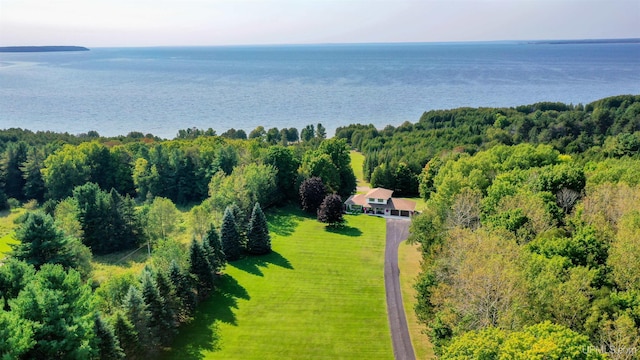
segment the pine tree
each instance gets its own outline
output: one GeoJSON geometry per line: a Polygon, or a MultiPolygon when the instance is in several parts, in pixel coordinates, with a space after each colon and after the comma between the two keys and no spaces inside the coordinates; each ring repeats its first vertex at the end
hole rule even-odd
{"type": "Polygon", "coordinates": [[[221,231],[221,239],[223,250],[227,260],[230,261],[238,260],[242,254],[242,247],[241,238],[236,226],[236,221],[232,212],[228,207],[224,214],[221,231]]]}
{"type": "Polygon", "coordinates": [[[148,319],[148,328],[152,336],[152,340],[156,346],[158,341],[161,343],[166,345],[172,337],[173,333],[173,328],[171,319],[171,315],[166,306],[165,300],[160,294],[157,284],[149,269],[145,269],[142,273],[142,277],[141,281],[142,285],[142,295],[148,311],[150,315],[148,319]]]}
{"type": "Polygon", "coordinates": [[[177,328],[178,325],[177,314],[179,310],[179,300],[176,294],[176,289],[174,285],[165,271],[156,271],[155,274],[155,279],[160,295],[165,301],[165,308],[167,312],[167,318],[172,328],[177,328]]]}
{"type": "Polygon", "coordinates": [[[94,303],[90,286],[83,283],[79,273],[71,268],[67,273],[60,265],[44,264],[34,277],[11,303],[11,311],[20,317],[35,324],[33,331],[33,338],[35,345],[25,354],[24,359],[81,359],[88,358],[93,350],[89,345],[92,341],[94,336],[93,327],[94,303]]]}
{"type": "Polygon", "coordinates": [[[196,286],[199,298],[203,298],[214,288],[214,280],[212,268],[201,243],[194,239],[193,238],[190,248],[190,265],[189,272],[195,276],[196,280],[196,286]]]}
{"type": "Polygon", "coordinates": [[[209,229],[203,238],[203,245],[208,254],[209,261],[215,274],[218,273],[223,269],[226,264],[226,258],[222,247],[222,243],[219,234],[214,225],[211,225],[209,229]]]}
{"type": "Polygon", "coordinates": [[[266,219],[258,202],[254,206],[251,217],[247,234],[248,241],[247,245],[247,249],[249,253],[258,255],[270,253],[271,251],[271,242],[266,219]]]}
{"type": "Polygon", "coordinates": [[[124,359],[125,355],[116,336],[115,336],[113,327],[109,323],[105,321],[99,313],[96,312],[94,320],[94,331],[96,338],[93,340],[95,341],[94,348],[98,353],[98,358],[106,360],[117,359],[124,359]]]}
{"type": "Polygon", "coordinates": [[[179,310],[177,311],[178,319],[180,322],[184,323],[189,321],[195,310],[197,301],[193,287],[190,274],[184,274],[175,261],[172,261],[170,267],[169,274],[169,278],[176,290],[176,294],[178,301],[178,306],[179,310]]]}
{"type": "Polygon", "coordinates": [[[24,261],[38,269],[43,265],[48,263],[55,264],[59,264],[66,268],[76,266],[75,261],[67,246],[67,240],[61,230],[56,227],[53,219],[50,215],[39,212],[28,213],[26,219],[16,232],[16,237],[20,242],[13,247],[13,255],[16,259],[24,261]]]}
{"type": "Polygon", "coordinates": [[[114,316],[115,317],[114,324],[114,333],[118,339],[119,343],[127,358],[134,358],[141,350],[138,334],[134,326],[124,313],[121,311],[117,311],[114,316]]]}
{"type": "Polygon", "coordinates": [[[149,328],[149,322],[150,314],[141,292],[136,286],[131,285],[124,300],[123,305],[127,318],[134,328],[137,335],[140,346],[143,350],[148,351],[152,350],[157,347],[154,341],[153,336],[149,328]]]}

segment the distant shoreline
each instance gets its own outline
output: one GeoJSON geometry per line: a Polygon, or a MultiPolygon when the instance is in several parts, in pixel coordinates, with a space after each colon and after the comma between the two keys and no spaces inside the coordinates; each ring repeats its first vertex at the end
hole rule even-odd
{"type": "Polygon", "coordinates": [[[640,38],[628,38],[626,39],[592,39],[570,40],[552,40],[532,41],[528,44],[546,44],[557,45],[580,44],[627,44],[640,43],[640,38]]]}
{"type": "Polygon", "coordinates": [[[82,51],[89,51],[89,49],[85,47],[77,46],[9,46],[7,47],[0,47],[0,52],[13,52],[11,53],[20,52],[24,52],[28,53],[35,52],[59,52],[82,51]]]}

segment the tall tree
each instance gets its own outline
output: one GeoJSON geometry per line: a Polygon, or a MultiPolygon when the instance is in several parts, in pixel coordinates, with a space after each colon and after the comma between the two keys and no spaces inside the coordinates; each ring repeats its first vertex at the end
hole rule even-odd
{"type": "Polygon", "coordinates": [[[285,200],[291,200],[295,199],[297,195],[295,187],[297,176],[297,172],[300,163],[291,149],[278,145],[278,146],[270,146],[264,160],[265,164],[273,165],[277,169],[276,180],[276,184],[279,192],[285,200]]]}
{"type": "Polygon", "coordinates": [[[299,193],[301,202],[302,209],[308,213],[312,213],[313,214],[317,213],[317,210],[321,204],[326,195],[327,191],[322,180],[318,177],[312,177],[303,181],[299,189],[299,193]]]}
{"type": "Polygon", "coordinates": [[[33,347],[35,346],[36,342],[33,337],[35,323],[20,317],[15,312],[5,311],[0,309],[0,353],[3,359],[20,359],[25,358],[25,354],[33,347]]]}
{"type": "Polygon", "coordinates": [[[152,335],[152,341],[156,342],[156,345],[161,344],[167,345],[172,337],[174,332],[173,321],[173,314],[167,306],[165,300],[161,295],[157,283],[149,269],[144,269],[141,276],[142,290],[142,295],[149,313],[148,324],[149,331],[152,335]]]}
{"type": "Polygon", "coordinates": [[[331,226],[335,226],[344,223],[343,212],[343,204],[342,200],[340,196],[336,194],[328,194],[324,199],[318,210],[317,217],[318,220],[331,226]]]}
{"type": "Polygon", "coordinates": [[[178,308],[180,309],[177,314],[179,322],[188,322],[195,310],[197,300],[195,294],[192,283],[190,273],[185,274],[174,260],[170,265],[169,274],[169,278],[176,290],[176,295],[179,304],[178,308]]]}
{"type": "Polygon", "coordinates": [[[10,311],[9,300],[16,298],[22,289],[30,282],[31,282],[35,274],[35,270],[33,266],[12,257],[3,260],[3,264],[0,267],[0,295],[4,300],[4,310],[10,311]]]}
{"type": "Polygon", "coordinates": [[[20,293],[16,299],[11,302],[12,311],[22,318],[35,323],[33,338],[37,343],[27,352],[25,358],[36,359],[51,359],[55,358],[76,359],[88,359],[92,354],[91,344],[95,335],[93,329],[94,303],[92,299],[92,292],[90,286],[83,283],[78,272],[72,269],[67,272],[60,265],[44,264],[34,278],[20,293]]]}
{"type": "Polygon", "coordinates": [[[96,312],[94,319],[94,324],[95,342],[93,345],[94,350],[98,353],[98,359],[104,360],[119,359],[124,359],[125,355],[114,332],[113,326],[102,318],[100,314],[96,312]]]}
{"type": "Polygon", "coordinates": [[[227,208],[224,213],[221,230],[221,239],[224,253],[228,261],[239,260],[242,254],[243,246],[241,236],[237,228],[235,216],[230,208],[227,208]]]}
{"type": "Polygon", "coordinates": [[[16,259],[24,261],[34,266],[37,270],[43,265],[49,263],[56,264],[60,264],[66,268],[72,267],[76,265],[75,260],[72,255],[67,246],[68,241],[62,232],[55,226],[53,218],[49,215],[41,212],[28,213],[24,222],[16,231],[16,237],[20,242],[13,246],[13,250],[12,254],[16,259]]]}
{"type": "Polygon", "coordinates": [[[141,350],[148,351],[155,351],[157,342],[154,339],[154,335],[149,327],[150,312],[141,292],[135,285],[131,285],[123,303],[125,314],[128,320],[137,334],[138,342],[141,350]]]}
{"type": "Polygon", "coordinates": [[[138,334],[134,326],[121,309],[114,314],[114,324],[113,329],[121,347],[127,358],[134,358],[139,354],[141,346],[138,338],[138,334]]]}
{"type": "Polygon", "coordinates": [[[41,171],[44,166],[44,160],[46,157],[43,150],[38,148],[33,147],[28,150],[26,159],[21,168],[22,175],[25,180],[23,191],[24,193],[25,199],[34,199],[39,202],[43,201],[45,193],[45,186],[41,171]]]}
{"type": "Polygon", "coordinates": [[[15,143],[9,143],[4,153],[0,159],[0,179],[4,184],[4,190],[8,198],[14,198],[20,200],[24,199],[23,191],[25,183],[25,180],[22,175],[21,168],[27,159],[28,145],[23,141],[15,143]]]}
{"type": "Polygon", "coordinates": [[[150,235],[155,239],[166,239],[175,229],[176,222],[179,213],[176,207],[170,199],[159,197],[155,197],[150,207],[148,214],[148,228],[150,235]]]}
{"type": "Polygon", "coordinates": [[[196,286],[199,298],[203,298],[214,288],[214,279],[212,267],[207,257],[207,255],[201,243],[194,239],[191,243],[190,250],[190,256],[189,273],[193,274],[196,280],[196,286]]]}
{"type": "Polygon", "coordinates": [[[270,253],[271,251],[271,241],[266,219],[259,203],[256,203],[253,209],[247,233],[247,250],[249,253],[258,255],[270,253]]]}
{"type": "Polygon", "coordinates": [[[225,267],[226,263],[226,257],[223,250],[223,246],[218,231],[212,223],[209,228],[203,239],[203,245],[208,254],[208,257],[214,273],[218,273],[225,267]]]}

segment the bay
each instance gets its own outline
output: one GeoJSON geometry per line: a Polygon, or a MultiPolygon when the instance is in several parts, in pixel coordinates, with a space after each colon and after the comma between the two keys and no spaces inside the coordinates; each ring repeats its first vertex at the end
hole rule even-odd
{"type": "Polygon", "coordinates": [[[584,104],[604,97],[623,94],[640,94],[640,43],[550,44],[511,42],[494,43],[442,43],[256,46],[148,48],[96,48],[88,52],[0,54],[0,128],[17,127],[77,134],[95,130],[106,136],[124,135],[133,130],[173,139],[179,129],[191,127],[215,129],[219,134],[231,128],[242,129],[248,133],[257,126],[301,128],[308,124],[322,123],[331,136],[337,127],[355,123],[398,126],[405,121],[416,122],[424,111],[462,107],[508,107],[544,101],[584,104]]]}

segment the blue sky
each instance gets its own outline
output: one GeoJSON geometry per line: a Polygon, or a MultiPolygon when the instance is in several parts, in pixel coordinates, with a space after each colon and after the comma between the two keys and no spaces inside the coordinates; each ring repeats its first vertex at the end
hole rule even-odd
{"type": "Polygon", "coordinates": [[[608,38],[640,37],[640,0],[322,0],[7,0],[0,0],[0,45],[82,45],[91,47],[110,46],[149,46],[259,44],[337,43],[372,42],[429,42],[608,38]]]}

